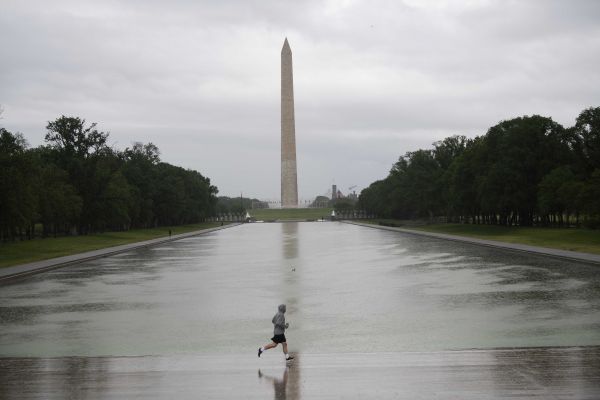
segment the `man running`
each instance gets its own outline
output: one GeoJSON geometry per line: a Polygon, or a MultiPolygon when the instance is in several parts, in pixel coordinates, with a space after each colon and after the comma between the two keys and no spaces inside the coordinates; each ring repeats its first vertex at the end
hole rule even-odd
{"type": "Polygon", "coordinates": [[[277,347],[278,344],[281,343],[283,347],[283,352],[285,355],[286,360],[291,360],[294,358],[288,354],[288,349],[286,339],[284,334],[285,330],[290,326],[285,321],[286,304],[282,304],[278,306],[278,310],[277,314],[273,317],[272,322],[274,325],[274,336],[271,338],[272,342],[258,349],[258,357],[260,357],[263,352],[269,349],[277,347]]]}

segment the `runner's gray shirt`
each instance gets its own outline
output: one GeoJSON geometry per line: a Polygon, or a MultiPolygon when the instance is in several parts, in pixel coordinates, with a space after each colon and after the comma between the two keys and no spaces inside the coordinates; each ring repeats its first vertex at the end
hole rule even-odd
{"type": "Polygon", "coordinates": [[[285,323],[285,318],[284,314],[286,311],[286,304],[282,304],[278,306],[278,313],[273,317],[272,322],[274,325],[274,335],[277,335],[284,334],[285,328],[286,330],[285,323]]]}

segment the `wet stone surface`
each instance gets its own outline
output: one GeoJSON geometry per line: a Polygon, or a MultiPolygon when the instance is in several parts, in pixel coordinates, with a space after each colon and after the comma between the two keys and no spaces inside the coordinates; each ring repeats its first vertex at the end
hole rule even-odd
{"type": "MultiPolygon", "coordinates": [[[[281,349],[270,350],[259,360],[255,349],[272,337],[271,319],[279,303],[286,303],[290,329],[286,334],[291,350],[301,358],[287,373],[287,394],[310,399],[328,383],[313,375],[324,367],[333,374],[330,382],[354,382],[349,386],[370,385],[402,373],[406,389],[425,379],[414,363],[426,362],[424,373],[444,377],[448,386],[464,378],[479,388],[477,393],[507,393],[513,380],[515,393],[524,388],[541,397],[546,387],[560,398],[570,398],[570,383],[562,393],[543,378],[559,365],[563,374],[572,374],[582,396],[594,392],[598,382],[588,376],[599,367],[597,347],[600,343],[600,274],[597,266],[337,223],[284,223],[245,225],[42,273],[0,288],[0,368],[3,372],[0,388],[5,391],[24,378],[33,387],[45,388],[22,396],[36,398],[48,388],[60,391],[94,379],[102,370],[107,372],[106,384],[93,383],[99,392],[87,391],[85,397],[124,397],[123,389],[148,386],[145,381],[160,377],[154,384],[166,389],[187,382],[209,398],[226,392],[204,392],[197,383],[218,374],[230,390],[242,376],[264,396],[278,392],[263,368],[281,369],[281,349]],[[303,382],[301,391],[290,392],[290,382],[294,373],[317,383],[303,382]],[[523,348],[522,353],[489,351],[470,352],[466,349],[523,348]],[[358,365],[370,362],[369,373],[360,378],[358,365]],[[541,359],[532,347],[559,347],[571,349],[545,349],[541,359]],[[469,367],[471,354],[486,367],[469,367]],[[182,363],[189,366],[185,373],[176,368],[182,363]],[[265,379],[257,378],[259,367],[265,379]],[[89,370],[92,377],[79,376],[89,370]]],[[[400,397],[391,382],[382,397],[400,397]]],[[[347,397],[341,389],[331,398],[347,397]]],[[[282,379],[283,373],[276,372],[272,382],[282,379]]]]}
{"type": "Polygon", "coordinates": [[[69,398],[104,399],[108,398],[181,399],[207,398],[212,399],[358,399],[383,398],[406,399],[497,399],[516,398],[539,399],[598,399],[600,394],[600,347],[580,348],[548,348],[505,350],[483,350],[440,352],[297,354],[294,361],[286,364],[280,356],[270,355],[260,361],[246,356],[214,355],[155,357],[84,357],[0,359],[0,398],[15,399],[62,399],[69,398]]]}

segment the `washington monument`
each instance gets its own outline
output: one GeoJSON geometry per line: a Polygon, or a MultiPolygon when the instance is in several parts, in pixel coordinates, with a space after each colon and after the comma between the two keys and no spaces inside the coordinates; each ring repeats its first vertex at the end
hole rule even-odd
{"type": "Polygon", "coordinates": [[[281,200],[282,208],[298,208],[297,176],[296,155],[295,132],[294,104],[293,85],[292,53],[286,37],[281,54],[281,200]]]}

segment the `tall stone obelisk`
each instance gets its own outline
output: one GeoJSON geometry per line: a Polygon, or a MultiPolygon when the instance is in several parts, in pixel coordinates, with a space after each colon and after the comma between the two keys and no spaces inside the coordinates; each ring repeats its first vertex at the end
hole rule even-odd
{"type": "Polygon", "coordinates": [[[281,196],[282,208],[298,208],[297,176],[296,155],[294,106],[293,83],[292,53],[286,37],[281,54],[281,196]]]}

